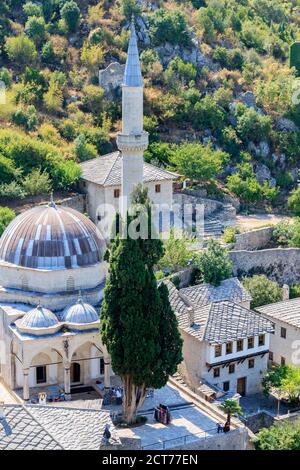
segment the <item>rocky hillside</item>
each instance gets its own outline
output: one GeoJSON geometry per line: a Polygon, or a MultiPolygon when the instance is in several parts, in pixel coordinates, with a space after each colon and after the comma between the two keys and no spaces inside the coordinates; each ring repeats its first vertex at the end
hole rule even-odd
{"type": "MultiPolygon", "coordinates": [[[[0,105],[0,196],[3,206],[6,199],[47,192],[50,187],[67,190],[75,187],[79,176],[77,163],[109,151],[115,146],[114,137],[120,125],[120,85],[126,54],[129,20],[134,13],[141,54],[141,60],[145,84],[145,128],[149,131],[151,143],[145,158],[158,165],[171,167],[189,179],[194,187],[205,187],[210,195],[221,196],[224,192],[236,195],[245,206],[272,206],[282,210],[290,209],[296,212],[300,210],[300,192],[297,188],[300,153],[300,109],[299,104],[300,86],[297,80],[297,70],[290,65],[290,48],[299,38],[300,0],[185,0],[169,1],[119,0],[115,1],[53,0],[36,1],[2,0],[0,7],[0,79],[6,84],[6,104],[0,105]]],[[[296,46],[296,59],[300,53],[296,46]]]]}

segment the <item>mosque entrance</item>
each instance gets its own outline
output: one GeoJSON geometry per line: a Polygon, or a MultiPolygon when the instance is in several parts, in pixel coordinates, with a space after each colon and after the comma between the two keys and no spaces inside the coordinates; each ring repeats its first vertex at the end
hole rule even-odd
{"type": "Polygon", "coordinates": [[[71,366],[71,381],[73,384],[76,383],[80,383],[81,381],[81,367],[79,363],[77,362],[73,362],[71,366]]]}

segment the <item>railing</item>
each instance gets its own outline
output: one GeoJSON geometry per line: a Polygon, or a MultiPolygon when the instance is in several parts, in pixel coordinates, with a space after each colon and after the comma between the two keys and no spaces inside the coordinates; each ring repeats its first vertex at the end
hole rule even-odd
{"type": "Polygon", "coordinates": [[[198,433],[192,434],[188,434],[180,437],[162,441],[158,441],[148,445],[142,447],[143,450],[149,449],[156,450],[163,450],[175,448],[180,446],[184,446],[193,442],[195,442],[201,439],[206,439],[214,435],[218,434],[217,428],[213,428],[213,429],[202,431],[198,433]]]}

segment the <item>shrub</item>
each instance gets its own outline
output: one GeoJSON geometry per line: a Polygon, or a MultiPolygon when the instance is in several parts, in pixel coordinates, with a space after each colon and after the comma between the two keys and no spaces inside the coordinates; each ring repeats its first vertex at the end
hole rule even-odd
{"type": "Polygon", "coordinates": [[[82,62],[87,68],[91,73],[96,74],[100,66],[103,64],[104,60],[104,52],[102,46],[97,44],[95,45],[90,45],[87,43],[85,43],[82,49],[81,56],[81,60],[82,62]]]}
{"type": "Polygon", "coordinates": [[[74,33],[77,29],[79,23],[80,15],[80,10],[77,4],[77,3],[72,0],[65,2],[61,9],[61,15],[65,22],[69,31],[74,33]]]}
{"type": "Polygon", "coordinates": [[[141,12],[141,8],[137,1],[135,0],[121,0],[121,13],[129,20],[131,20],[132,16],[136,17],[140,16],[141,12]]]}
{"type": "Polygon", "coordinates": [[[190,35],[187,29],[187,25],[183,14],[178,10],[168,11],[162,8],[160,8],[153,13],[148,17],[149,21],[149,32],[151,37],[154,44],[159,45],[168,42],[172,44],[180,44],[187,45],[190,41],[190,35]]]}
{"type": "Polygon", "coordinates": [[[292,190],[291,194],[288,199],[288,208],[293,212],[296,214],[300,214],[300,186],[296,189],[292,190]]]}
{"type": "Polygon", "coordinates": [[[210,145],[206,146],[194,143],[186,143],[180,145],[175,148],[174,152],[171,156],[171,162],[179,173],[195,181],[201,181],[210,180],[214,178],[222,171],[224,163],[228,160],[228,156],[226,153],[219,150],[213,150],[210,145]]]}
{"type": "Polygon", "coordinates": [[[33,17],[33,16],[37,17],[41,17],[42,15],[42,7],[32,2],[28,2],[23,5],[23,10],[26,16],[29,17],[33,17]]]}
{"type": "Polygon", "coordinates": [[[47,64],[52,65],[56,58],[52,42],[51,41],[47,41],[43,46],[41,54],[42,61],[47,64]]]}
{"type": "Polygon", "coordinates": [[[259,142],[262,140],[268,140],[271,132],[271,118],[272,117],[258,114],[255,110],[251,108],[247,108],[243,105],[237,107],[237,131],[240,137],[248,141],[259,142]]]}
{"type": "Polygon", "coordinates": [[[183,268],[187,266],[188,262],[194,256],[188,246],[191,241],[184,236],[180,237],[177,237],[176,233],[172,230],[168,239],[164,243],[164,255],[159,261],[158,265],[158,269],[165,269],[172,273],[178,271],[183,268]]]}
{"type": "Polygon", "coordinates": [[[147,162],[154,162],[159,165],[169,166],[167,165],[169,165],[174,154],[174,149],[176,148],[167,143],[159,142],[152,142],[147,149],[144,154],[144,157],[147,162]]]}
{"type": "Polygon", "coordinates": [[[282,290],[278,284],[278,283],[270,280],[264,275],[254,275],[253,277],[244,279],[243,282],[244,287],[247,289],[252,297],[251,306],[254,309],[261,306],[277,302],[282,300],[282,290]]]}
{"type": "Polygon", "coordinates": [[[46,37],[46,27],[45,20],[41,17],[31,16],[26,23],[25,27],[25,31],[28,36],[38,45],[42,44],[45,41],[46,37]]]}
{"type": "Polygon", "coordinates": [[[0,236],[2,235],[5,229],[15,217],[15,212],[7,207],[1,207],[0,205],[0,236]]]}
{"type": "Polygon", "coordinates": [[[23,34],[21,35],[7,38],[6,43],[6,50],[9,57],[11,61],[13,61],[17,64],[23,66],[26,64],[31,64],[36,60],[37,54],[36,48],[34,42],[25,35],[23,34]]]}
{"type": "Polygon", "coordinates": [[[287,221],[280,221],[274,228],[272,237],[274,241],[277,245],[284,246],[289,246],[290,243],[293,236],[294,229],[292,224],[287,221]]]}
{"type": "Polygon", "coordinates": [[[209,240],[207,249],[200,254],[196,260],[195,264],[199,272],[199,276],[198,281],[208,283],[217,286],[224,280],[232,276],[232,263],[229,257],[228,251],[224,248],[221,245],[218,241],[212,239],[209,240]]]}
{"type": "Polygon", "coordinates": [[[34,169],[31,173],[26,176],[23,181],[23,187],[27,194],[34,196],[36,195],[49,193],[51,189],[51,185],[49,175],[44,170],[43,172],[39,169],[34,169]]]}
{"type": "Polygon", "coordinates": [[[287,422],[281,423],[277,423],[269,428],[264,428],[259,431],[256,435],[255,443],[255,447],[257,450],[268,451],[277,450],[281,451],[296,450],[300,450],[300,424],[299,419],[297,422],[291,423],[287,422]]]}
{"type": "Polygon", "coordinates": [[[290,299],[299,298],[300,296],[300,285],[298,284],[296,285],[294,285],[290,286],[290,293],[289,297],[290,299]]]}
{"type": "Polygon", "coordinates": [[[43,99],[45,107],[49,112],[54,113],[60,112],[63,104],[63,93],[59,84],[53,81],[49,84],[49,88],[43,99]]]}
{"type": "Polygon", "coordinates": [[[193,112],[194,114],[193,118],[195,127],[201,130],[211,129],[213,131],[221,130],[225,126],[226,122],[226,114],[223,108],[219,106],[212,96],[207,95],[195,104],[193,112]]]}
{"type": "Polygon", "coordinates": [[[23,199],[27,196],[25,191],[20,184],[14,181],[10,182],[12,183],[4,184],[0,184],[0,198],[4,199],[5,200],[23,199]]]}
{"type": "Polygon", "coordinates": [[[241,70],[244,64],[244,58],[242,53],[240,49],[231,49],[229,50],[223,47],[219,46],[217,46],[212,55],[213,59],[218,62],[223,67],[230,69],[237,69],[241,70]]]}
{"type": "Polygon", "coordinates": [[[11,71],[4,67],[3,66],[0,70],[0,81],[2,81],[8,89],[11,87],[12,83],[12,75],[11,71]]]}
{"type": "Polygon", "coordinates": [[[83,97],[83,104],[88,112],[90,112],[97,115],[98,114],[100,115],[103,108],[104,95],[104,91],[101,87],[93,85],[86,85],[83,89],[84,96],[83,97]]]}
{"type": "Polygon", "coordinates": [[[82,134],[80,134],[76,139],[74,143],[74,153],[77,159],[81,162],[92,159],[97,157],[97,150],[95,146],[87,142],[86,137],[82,134]]]}
{"type": "Polygon", "coordinates": [[[290,45],[290,67],[295,67],[297,74],[298,77],[300,74],[300,41],[299,43],[298,41],[290,45]]]}
{"type": "Polygon", "coordinates": [[[31,131],[35,130],[38,124],[38,115],[36,109],[33,105],[32,105],[25,108],[20,108],[15,111],[12,115],[12,122],[17,125],[20,126],[29,131],[31,131]]]}
{"type": "Polygon", "coordinates": [[[222,237],[225,243],[230,244],[232,244],[236,242],[236,235],[238,232],[236,228],[234,227],[226,227],[224,231],[223,237],[222,237]]]}
{"type": "Polygon", "coordinates": [[[177,57],[172,59],[169,64],[165,72],[165,77],[166,81],[170,86],[174,86],[175,82],[177,81],[184,85],[188,84],[191,80],[195,80],[197,73],[197,69],[192,63],[183,61],[181,58],[177,57]]]}
{"type": "Polygon", "coordinates": [[[14,163],[11,159],[6,157],[1,153],[0,154],[0,179],[1,183],[10,183],[14,178],[16,173],[16,169],[14,163]]]}

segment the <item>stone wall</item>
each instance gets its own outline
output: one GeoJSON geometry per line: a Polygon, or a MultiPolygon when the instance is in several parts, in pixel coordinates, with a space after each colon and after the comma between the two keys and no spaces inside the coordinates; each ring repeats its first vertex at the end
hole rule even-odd
{"type": "Polygon", "coordinates": [[[230,256],[233,263],[234,275],[239,277],[244,276],[251,276],[255,274],[266,274],[269,278],[278,282],[282,285],[285,284],[291,285],[300,283],[300,249],[295,248],[279,249],[268,249],[257,251],[231,251],[230,256]]]}
{"type": "Polygon", "coordinates": [[[247,232],[236,235],[236,242],[234,248],[236,250],[257,250],[265,248],[270,242],[272,238],[274,229],[272,226],[263,228],[247,232]]]}
{"type": "Polygon", "coordinates": [[[204,212],[205,216],[210,215],[219,210],[222,210],[223,206],[221,202],[214,200],[198,197],[192,192],[187,191],[184,193],[174,193],[173,198],[173,202],[180,205],[189,204],[195,205],[197,204],[204,205],[204,212]]]}
{"type": "Polygon", "coordinates": [[[250,416],[240,418],[243,423],[255,434],[262,428],[270,428],[274,423],[275,418],[269,412],[265,411],[260,412],[250,416]]]}
{"type": "Polygon", "coordinates": [[[246,428],[239,428],[232,431],[226,434],[221,433],[189,443],[186,443],[173,448],[180,450],[244,450],[248,447],[248,443],[249,439],[248,432],[246,428]]]}
{"type": "Polygon", "coordinates": [[[82,213],[86,213],[87,211],[87,204],[86,195],[84,194],[78,194],[74,196],[72,196],[55,202],[65,207],[69,207],[82,213]]]}

